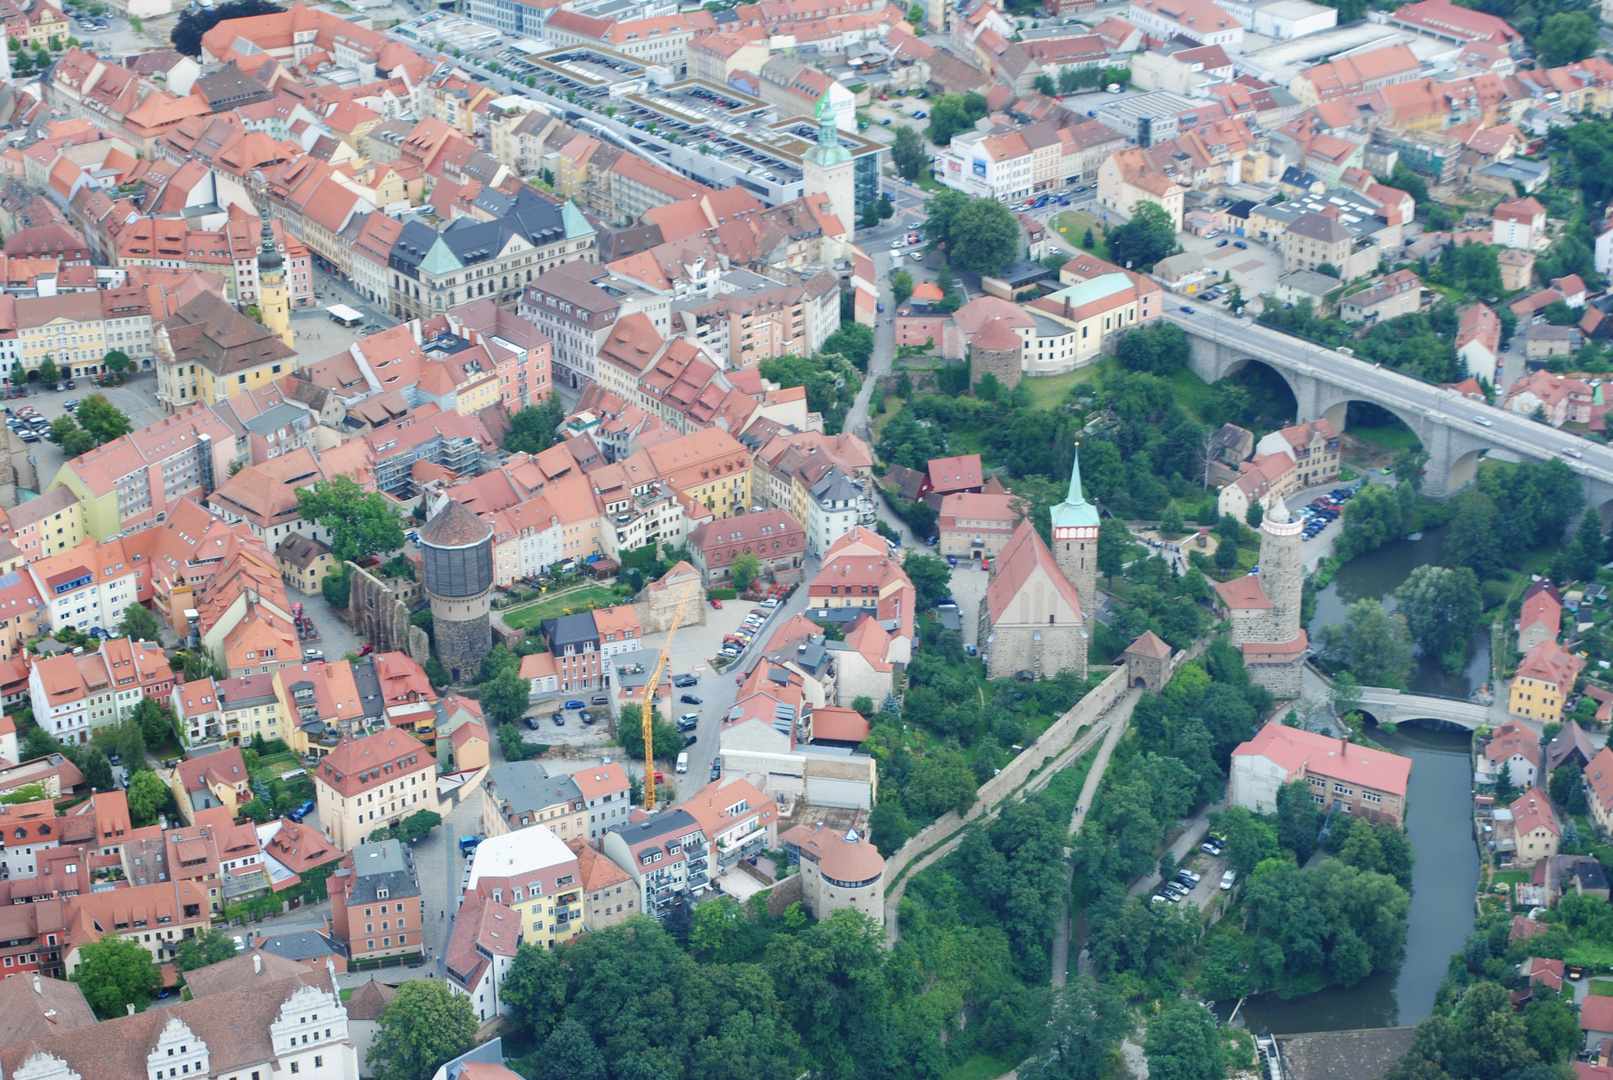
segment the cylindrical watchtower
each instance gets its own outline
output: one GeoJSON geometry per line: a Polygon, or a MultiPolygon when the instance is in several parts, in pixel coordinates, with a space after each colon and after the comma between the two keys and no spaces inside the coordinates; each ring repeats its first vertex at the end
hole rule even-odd
{"type": "Polygon", "coordinates": [[[423,584],[433,612],[433,639],[437,657],[453,682],[476,679],[481,663],[491,648],[490,605],[494,573],[492,542],[493,528],[457,501],[451,501],[418,531],[418,544],[422,553],[423,584]]]}

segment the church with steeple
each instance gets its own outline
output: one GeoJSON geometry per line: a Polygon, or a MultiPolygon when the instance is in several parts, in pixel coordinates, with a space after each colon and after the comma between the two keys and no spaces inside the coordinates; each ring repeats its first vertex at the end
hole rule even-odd
{"type": "Polygon", "coordinates": [[[993,564],[991,578],[979,609],[979,647],[990,678],[1014,677],[1027,673],[1033,678],[1052,677],[1065,670],[1074,670],[1083,678],[1087,675],[1091,612],[1096,610],[1095,580],[1098,519],[1097,509],[1087,502],[1082,491],[1077,451],[1067,499],[1050,511],[1054,547],[1045,544],[1029,518],[1022,519],[993,564]]]}

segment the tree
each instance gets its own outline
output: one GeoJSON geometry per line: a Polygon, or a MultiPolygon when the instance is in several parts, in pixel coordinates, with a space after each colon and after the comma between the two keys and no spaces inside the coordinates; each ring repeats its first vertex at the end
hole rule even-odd
{"type": "Polygon", "coordinates": [[[1324,626],[1319,635],[1321,650],[1331,658],[1343,664],[1362,685],[1395,688],[1404,688],[1411,669],[1411,646],[1405,616],[1387,614],[1375,598],[1366,598],[1351,605],[1344,623],[1324,626]]]}
{"type": "Polygon", "coordinates": [[[1237,567],[1239,558],[1237,542],[1221,538],[1214,553],[1212,561],[1215,567],[1224,574],[1237,567]]]}
{"type": "Polygon", "coordinates": [[[1225,305],[1236,316],[1241,315],[1242,310],[1248,305],[1248,301],[1244,298],[1239,285],[1233,283],[1226,298],[1225,305]]]}
{"type": "Polygon", "coordinates": [[[68,435],[79,430],[76,422],[71,415],[63,415],[52,421],[45,435],[47,440],[60,445],[68,435]]]}
{"type": "Polygon", "coordinates": [[[1569,11],[1550,15],[1545,19],[1544,28],[1537,42],[1541,63],[1547,67],[1558,67],[1590,57],[1598,47],[1598,34],[1596,21],[1584,11],[1569,11]]]}
{"type": "MultiPolygon", "coordinates": [[[[537,1057],[538,1069],[536,1080],[607,1080],[606,1063],[587,1028],[577,1020],[568,1018],[558,1023],[544,1042],[537,1057]]],[[[703,911],[712,905],[701,905],[697,912],[703,911]]]]}
{"type": "Polygon", "coordinates": [[[442,817],[434,811],[422,810],[402,819],[393,831],[395,837],[405,842],[410,842],[423,837],[442,824],[442,817]]]}
{"type": "Polygon", "coordinates": [[[47,384],[55,383],[61,379],[61,371],[51,356],[47,354],[36,369],[40,381],[47,384]]]}
{"type": "Polygon", "coordinates": [[[1224,1055],[1213,1015],[1199,1002],[1176,998],[1166,1003],[1163,1010],[1149,1025],[1144,1048],[1150,1080],[1221,1080],[1225,1071],[1224,1055]]]}
{"type": "Polygon", "coordinates": [[[402,516],[381,492],[364,493],[349,475],[337,475],[314,486],[297,489],[299,515],[305,520],[316,521],[330,532],[332,552],[338,562],[360,562],[401,548],[404,543],[402,516]]]}
{"type": "Polygon", "coordinates": [[[1123,1004],[1113,989],[1099,984],[1090,976],[1083,975],[1055,993],[1051,1020],[1039,1040],[1035,1057],[1018,1071],[1025,1080],[1097,1080],[1106,1073],[1110,1048],[1125,1031],[1127,1026],[1123,1004]]]}
{"type": "Polygon", "coordinates": [[[78,457],[95,448],[96,440],[91,434],[81,429],[75,429],[67,433],[60,444],[65,454],[69,457],[78,457]]]}
{"type": "Polygon", "coordinates": [[[874,348],[874,335],[872,327],[859,323],[852,322],[843,324],[823,342],[823,352],[838,354],[851,360],[860,370],[865,371],[874,348]]]}
{"type": "Polygon", "coordinates": [[[177,951],[177,965],[181,971],[189,971],[230,959],[238,953],[231,938],[214,929],[209,929],[197,935],[183,940],[177,951]]]}
{"type": "Polygon", "coordinates": [[[1037,76],[1033,81],[1033,89],[1037,92],[1049,97],[1054,97],[1058,95],[1058,86],[1050,75],[1043,74],[1037,76]]]}
{"type": "Polygon", "coordinates": [[[131,817],[140,827],[152,824],[159,813],[167,808],[171,795],[170,789],[154,771],[140,771],[131,776],[126,794],[131,817]]]}
{"type": "Polygon", "coordinates": [[[951,809],[964,815],[976,800],[976,780],[967,760],[956,749],[943,748],[929,752],[914,768],[903,798],[910,808],[930,817],[937,817],[951,809]]]}
{"type": "Polygon", "coordinates": [[[1107,518],[1102,521],[1098,538],[1097,569],[1112,585],[1114,577],[1122,571],[1136,545],[1129,529],[1123,521],[1117,518],[1107,518]]]}
{"type": "Polygon", "coordinates": [[[927,134],[932,143],[938,147],[948,145],[955,134],[972,128],[976,120],[986,115],[988,108],[984,95],[972,92],[964,95],[944,94],[931,100],[930,123],[927,134]]]}
{"type": "Polygon", "coordinates": [[[479,699],[484,711],[498,723],[510,723],[523,716],[530,704],[530,681],[520,678],[518,665],[514,670],[507,669],[500,672],[491,679],[479,685],[479,699]]]}
{"type": "Polygon", "coordinates": [[[1007,206],[993,199],[975,199],[956,213],[950,223],[947,233],[949,259],[964,268],[983,275],[998,274],[1020,255],[1022,234],[1019,223],[1007,206]]]}
{"type": "Polygon", "coordinates": [[[1316,266],[1316,272],[1342,281],[1342,272],[1339,267],[1329,262],[1324,262],[1316,266]]]}
{"type": "Polygon", "coordinates": [[[1169,377],[1185,369],[1190,359],[1191,345],[1184,331],[1173,323],[1160,322],[1150,326],[1132,330],[1122,337],[1116,349],[1116,354],[1122,365],[1129,370],[1169,377]]]}
{"type": "Polygon", "coordinates": [[[1136,203],[1131,221],[1109,230],[1107,237],[1112,261],[1124,267],[1141,272],[1151,268],[1153,264],[1176,249],[1176,229],[1169,214],[1157,204],[1144,200],[1136,203]]]}
{"type": "Polygon", "coordinates": [[[1258,529],[1263,521],[1264,508],[1262,502],[1256,500],[1251,502],[1245,514],[1245,522],[1251,528],[1258,529]]]}
{"type": "Polygon", "coordinates": [[[918,610],[927,611],[941,599],[950,595],[952,570],[945,560],[937,556],[910,551],[902,561],[902,568],[914,585],[918,610]]]}
{"type": "Polygon", "coordinates": [[[1184,534],[1186,528],[1180,511],[1174,502],[1167,506],[1160,522],[1159,529],[1164,538],[1171,539],[1184,534]]]}
{"type": "Polygon", "coordinates": [[[1570,579],[1588,581],[1593,580],[1602,561],[1605,545],[1600,518],[1596,510],[1588,510],[1583,514],[1572,543],[1568,550],[1569,559],[1566,567],[1570,579]]]}
{"type": "Polygon", "coordinates": [[[1349,671],[1341,671],[1334,676],[1330,699],[1331,706],[1335,716],[1342,719],[1359,710],[1363,701],[1359,684],[1354,676],[1349,671]]]}
{"type": "Polygon", "coordinates": [[[740,554],[736,557],[731,567],[731,582],[734,588],[742,593],[746,591],[761,573],[761,566],[759,558],[753,553],[747,551],[740,554]]]}
{"type": "MultiPolygon", "coordinates": [[[[640,762],[644,757],[642,705],[626,705],[619,710],[617,725],[617,739],[627,757],[640,762]]],[[[671,759],[682,746],[683,736],[674,725],[664,720],[658,710],[652,710],[652,730],[651,734],[655,756],[660,759],[671,759]]]]}
{"type": "Polygon", "coordinates": [[[891,159],[897,170],[899,176],[908,180],[918,180],[929,164],[930,156],[925,150],[922,139],[913,128],[898,125],[895,129],[895,137],[891,150],[891,159]]]}
{"type": "Polygon", "coordinates": [[[1395,593],[1397,611],[1405,618],[1410,635],[1426,655],[1437,658],[1449,673],[1461,671],[1471,639],[1481,620],[1483,600],[1478,581],[1472,570],[1466,567],[1455,569],[1425,565],[1414,569],[1395,593]]]}
{"type": "Polygon", "coordinates": [[[1524,1023],[1528,1044],[1543,1062],[1555,1064],[1571,1060],[1571,1056],[1580,1046],[1581,1036],[1576,1015],[1572,1009],[1562,1001],[1540,998],[1530,1003],[1524,1010],[1524,1023]]]}
{"type": "Polygon", "coordinates": [[[428,1080],[441,1065],[475,1047],[479,1024],[475,1010],[467,997],[453,993],[441,980],[408,980],[400,986],[396,996],[379,1015],[376,1035],[366,1058],[377,1080],[428,1080]]]}
{"type": "Polygon", "coordinates": [[[147,608],[137,603],[131,603],[126,608],[117,628],[119,636],[146,641],[159,641],[160,625],[157,619],[147,608]]]}
{"type": "Polygon", "coordinates": [[[877,206],[877,210],[880,220],[887,220],[894,215],[894,203],[890,196],[889,192],[884,192],[878,201],[877,206]]]}
{"type": "MultiPolygon", "coordinates": [[[[893,275],[891,282],[894,300],[897,305],[905,303],[912,295],[914,287],[914,281],[910,273],[904,269],[893,275]]],[[[907,394],[898,396],[910,397],[912,393],[907,394]]]]}
{"type": "Polygon", "coordinates": [[[331,571],[321,583],[321,594],[326,602],[339,609],[345,609],[349,606],[351,583],[347,568],[343,566],[331,571]]]}
{"type": "Polygon", "coordinates": [[[510,417],[510,432],[504,443],[504,449],[514,453],[537,454],[555,444],[557,438],[556,431],[565,418],[565,406],[556,393],[538,404],[525,407],[510,417]]]}
{"type": "Polygon", "coordinates": [[[124,1015],[131,1003],[139,1012],[147,1006],[160,982],[160,973],[146,947],[133,940],[109,934],[99,941],[87,943],[80,948],[80,965],[72,977],[99,1018],[105,1020],[124,1015]]]}
{"type": "Polygon", "coordinates": [[[120,350],[112,350],[103,355],[103,366],[111,373],[120,374],[129,369],[131,365],[131,359],[126,353],[120,350]]]}
{"type": "Polygon", "coordinates": [[[877,204],[871,203],[865,206],[860,218],[860,227],[864,229],[874,228],[879,224],[880,218],[877,204]]]}
{"type": "Polygon", "coordinates": [[[132,431],[132,426],[127,416],[115,407],[103,394],[94,393],[84,399],[77,410],[76,417],[78,424],[102,445],[132,431]]]}
{"type": "Polygon", "coordinates": [[[559,952],[524,944],[519,948],[506,976],[502,992],[505,1000],[511,1007],[516,1018],[540,1040],[545,1037],[565,1003],[567,987],[567,973],[559,952]]]}

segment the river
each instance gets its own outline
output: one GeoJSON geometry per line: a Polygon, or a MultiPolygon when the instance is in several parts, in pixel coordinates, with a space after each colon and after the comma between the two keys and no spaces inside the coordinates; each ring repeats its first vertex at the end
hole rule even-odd
{"type": "MultiPolygon", "coordinates": [[[[1286,1033],[1412,1025],[1428,1017],[1451,955],[1461,950],[1474,922],[1473,898],[1478,880],[1479,856],[1471,837],[1471,797],[1470,734],[1460,730],[1439,731],[1407,725],[1393,735],[1376,734],[1385,747],[1413,758],[1409,783],[1407,829],[1415,856],[1406,951],[1399,969],[1373,976],[1348,989],[1334,988],[1285,1002],[1271,995],[1246,1001],[1239,1017],[1255,1033],[1286,1033]]],[[[1418,541],[1397,540],[1346,564],[1318,597],[1310,631],[1342,620],[1349,606],[1362,598],[1378,598],[1392,611],[1394,591],[1417,565],[1440,563],[1445,530],[1431,530],[1418,541]]],[[[1411,691],[1465,698],[1489,678],[1488,636],[1480,634],[1464,671],[1454,676],[1419,656],[1410,683],[1411,691]]],[[[1223,1003],[1219,1011],[1224,1017],[1233,1003],[1223,1003]]]]}

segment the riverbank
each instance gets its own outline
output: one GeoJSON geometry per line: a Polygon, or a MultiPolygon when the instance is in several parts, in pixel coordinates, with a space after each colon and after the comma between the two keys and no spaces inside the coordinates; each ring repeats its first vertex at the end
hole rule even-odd
{"type": "MultiPolygon", "coordinates": [[[[1415,857],[1405,954],[1397,970],[1373,975],[1348,989],[1332,988],[1284,1001],[1271,994],[1246,1000],[1240,1013],[1251,1031],[1261,1035],[1410,1026],[1431,1015],[1436,994],[1452,954],[1461,951],[1474,922],[1473,897],[1480,877],[1477,847],[1459,840],[1470,833],[1470,737],[1465,733],[1437,731],[1402,725],[1392,734],[1381,732],[1376,740],[1390,750],[1412,758],[1406,829],[1415,857]]],[[[1236,1003],[1226,1002],[1217,1010],[1224,1018],[1236,1003]]]]}

